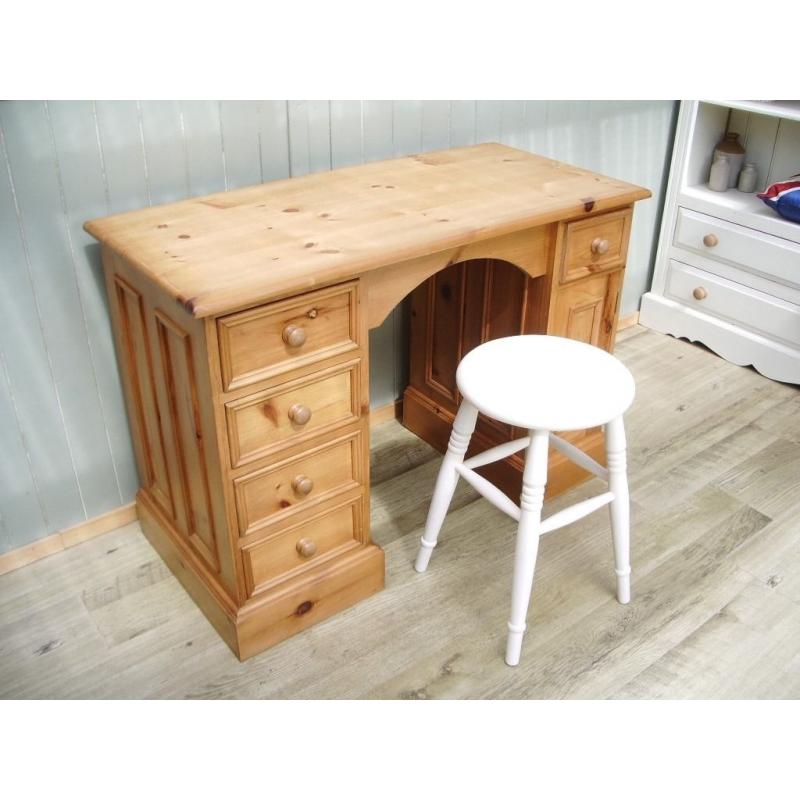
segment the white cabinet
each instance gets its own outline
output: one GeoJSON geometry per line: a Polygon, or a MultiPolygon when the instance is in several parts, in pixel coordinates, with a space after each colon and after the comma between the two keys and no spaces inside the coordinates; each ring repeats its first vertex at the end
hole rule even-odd
{"type": "Polygon", "coordinates": [[[737,131],[746,149],[746,160],[755,162],[759,171],[758,189],[800,172],[800,101],[690,101],[681,106],[652,287],[642,300],[640,323],[667,334],[701,342],[734,364],[751,365],[767,377],[800,385],[800,225],[783,219],[753,194],[743,193],[734,188],[722,193],[709,190],[707,184],[713,149],[727,130],[737,131]]]}

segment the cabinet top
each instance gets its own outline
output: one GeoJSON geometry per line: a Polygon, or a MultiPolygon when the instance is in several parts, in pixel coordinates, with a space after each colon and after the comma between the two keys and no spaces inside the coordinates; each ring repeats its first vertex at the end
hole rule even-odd
{"type": "Polygon", "coordinates": [[[85,224],[85,230],[168,292],[196,317],[212,316],[356,276],[387,265],[539,225],[625,205],[650,196],[649,190],[500,144],[483,144],[438,151],[280,180],[92,220],[85,224]]]}

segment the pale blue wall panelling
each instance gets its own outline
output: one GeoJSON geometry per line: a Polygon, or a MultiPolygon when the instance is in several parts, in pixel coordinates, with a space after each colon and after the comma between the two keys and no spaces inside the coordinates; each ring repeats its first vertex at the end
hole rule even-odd
{"type": "MultiPolygon", "coordinates": [[[[0,552],[5,552],[112,509],[134,497],[137,479],[113,345],[97,244],[81,229],[85,219],[256,183],[417,152],[497,140],[649,187],[655,198],[636,207],[621,313],[634,312],[649,281],[677,104],[663,101],[274,101],[0,102],[0,275],[0,552]]],[[[400,305],[370,337],[372,404],[383,405],[401,395],[407,379],[406,306],[400,305]]]]}

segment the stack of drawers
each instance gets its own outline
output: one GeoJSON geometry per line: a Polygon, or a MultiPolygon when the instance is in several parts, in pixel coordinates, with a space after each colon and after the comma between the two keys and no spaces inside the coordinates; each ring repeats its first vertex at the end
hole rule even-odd
{"type": "Polygon", "coordinates": [[[251,599],[368,543],[368,441],[367,420],[362,403],[365,368],[358,311],[358,283],[354,281],[219,318],[216,322],[222,386],[219,399],[223,407],[228,446],[229,470],[246,594],[251,599]]]}

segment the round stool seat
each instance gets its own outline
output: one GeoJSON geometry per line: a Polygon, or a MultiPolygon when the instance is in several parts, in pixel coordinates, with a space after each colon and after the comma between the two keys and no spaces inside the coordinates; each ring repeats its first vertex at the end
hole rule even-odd
{"type": "Polygon", "coordinates": [[[555,431],[577,430],[601,425],[623,414],[632,403],[635,391],[634,379],[628,369],[612,355],[594,346],[570,339],[547,335],[524,335],[496,339],[482,344],[467,354],[460,363],[456,376],[458,388],[464,397],[486,415],[496,420],[521,428],[555,431]]]}

